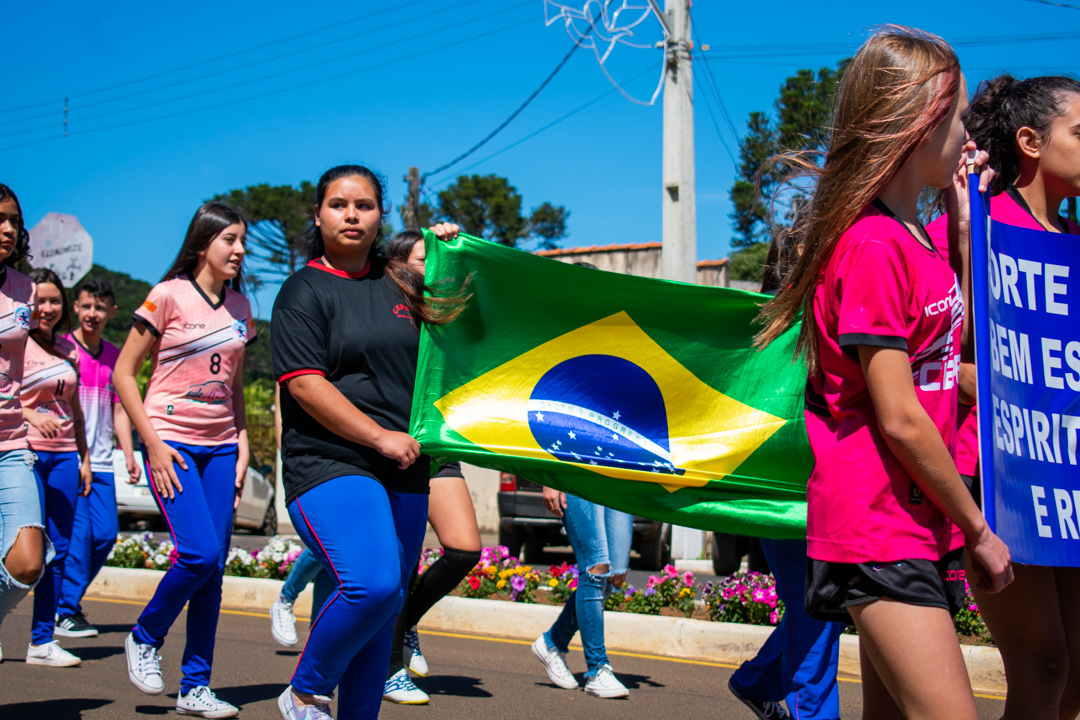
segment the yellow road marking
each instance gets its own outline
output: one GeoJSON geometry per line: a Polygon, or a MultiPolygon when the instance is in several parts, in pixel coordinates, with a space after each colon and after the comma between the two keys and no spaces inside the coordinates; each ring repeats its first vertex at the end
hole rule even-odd
{"type": "MultiPolygon", "coordinates": [[[[648,654],[614,651],[607,651],[611,655],[675,663],[730,669],[737,669],[738,665],[660,656],[648,654]]],[[[530,646],[531,641],[428,630],[419,630],[420,634],[433,636],[530,646]]],[[[92,597],[86,596],[84,600],[98,602],[144,606],[146,602],[92,597]]],[[[270,619],[270,614],[221,609],[222,614],[270,619]]],[[[1006,696],[990,694],[974,693],[975,697],[987,699],[1004,700],[1006,696]]],[[[862,684],[859,678],[838,677],[838,681],[862,684]]],[[[571,645],[569,649],[582,650],[581,645],[571,645]]],[[[296,617],[301,621],[310,622],[310,617],[296,617]]]]}

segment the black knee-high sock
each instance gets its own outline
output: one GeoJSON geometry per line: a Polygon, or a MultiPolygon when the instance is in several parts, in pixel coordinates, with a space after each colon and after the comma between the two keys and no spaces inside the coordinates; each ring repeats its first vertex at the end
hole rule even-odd
{"type": "Polygon", "coordinates": [[[415,625],[434,604],[457,586],[460,582],[479,561],[482,554],[478,551],[468,551],[445,547],[443,557],[432,564],[418,581],[410,582],[411,590],[406,598],[402,609],[395,622],[394,635],[388,677],[397,672],[404,667],[403,652],[403,638],[406,631],[415,625]]]}

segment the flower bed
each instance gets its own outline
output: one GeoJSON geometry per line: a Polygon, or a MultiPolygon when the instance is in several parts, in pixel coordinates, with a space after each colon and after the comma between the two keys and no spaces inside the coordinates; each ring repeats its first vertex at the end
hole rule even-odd
{"type": "MultiPolygon", "coordinates": [[[[785,607],[776,595],[775,582],[771,575],[738,572],[718,581],[698,586],[691,572],[680,573],[668,564],[659,575],[650,577],[643,589],[628,585],[611,593],[605,600],[605,610],[652,615],[682,616],[715,621],[774,626],[782,619],[785,607]]],[[[577,588],[578,567],[567,563],[538,570],[510,555],[505,546],[483,548],[480,561],[451,594],[472,598],[488,598],[514,602],[562,605],[577,588]]],[[[275,536],[259,551],[249,551],[235,546],[228,553],[225,575],[284,580],[303,547],[291,540],[275,536]]],[[[178,558],[173,544],[166,540],[155,544],[149,532],[120,537],[109,556],[107,566],[168,570],[178,558]]],[[[964,606],[954,619],[958,634],[968,641],[979,644],[992,642],[969,588],[964,606]]],[[[442,555],[442,548],[423,550],[418,563],[418,576],[424,574],[442,555]]]]}

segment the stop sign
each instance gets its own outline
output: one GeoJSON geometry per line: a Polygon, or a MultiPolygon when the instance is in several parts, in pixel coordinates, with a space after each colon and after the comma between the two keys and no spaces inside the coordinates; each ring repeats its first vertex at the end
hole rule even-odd
{"type": "Polygon", "coordinates": [[[70,289],[82,279],[90,270],[93,259],[93,240],[75,216],[56,213],[49,213],[30,230],[31,266],[36,267],[48,267],[58,274],[65,286],[70,289]]]}

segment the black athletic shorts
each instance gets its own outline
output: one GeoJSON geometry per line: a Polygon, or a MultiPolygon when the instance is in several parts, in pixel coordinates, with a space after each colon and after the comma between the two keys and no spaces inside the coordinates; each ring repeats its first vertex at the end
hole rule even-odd
{"type": "Polygon", "coordinates": [[[948,553],[939,561],[921,559],[876,563],[837,563],[808,559],[805,601],[808,614],[817,619],[827,621],[852,622],[847,608],[884,598],[915,605],[944,608],[954,616],[963,605],[965,594],[963,548],[948,553]]]}
{"type": "Polygon", "coordinates": [[[982,490],[980,478],[961,474],[961,478],[971,494],[976,504],[981,511],[982,508],[982,490]]]}
{"type": "Polygon", "coordinates": [[[440,465],[432,477],[463,477],[460,462],[453,462],[440,465]]]}

